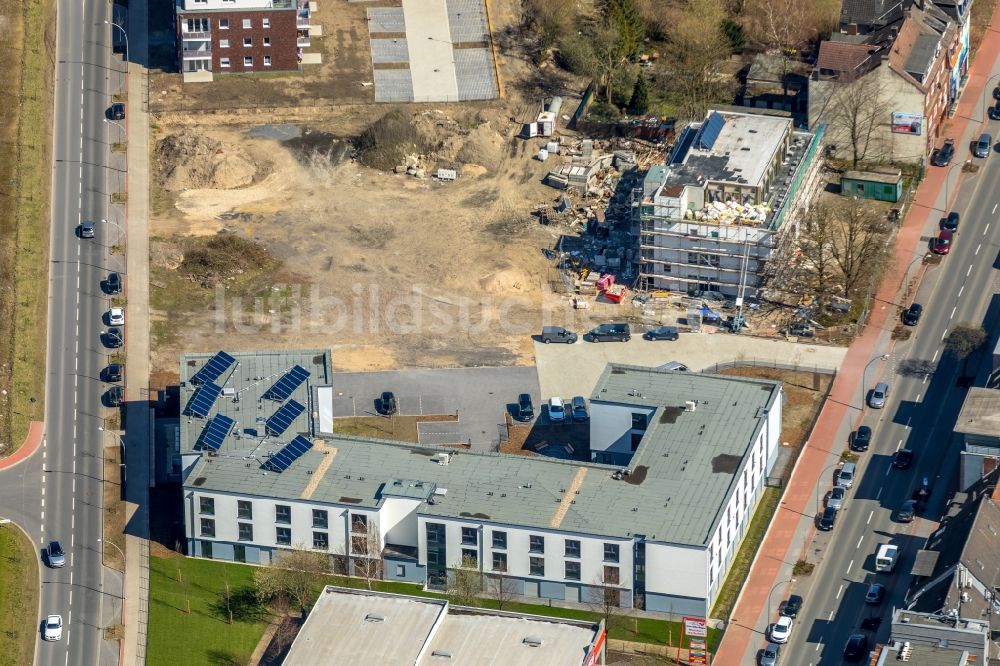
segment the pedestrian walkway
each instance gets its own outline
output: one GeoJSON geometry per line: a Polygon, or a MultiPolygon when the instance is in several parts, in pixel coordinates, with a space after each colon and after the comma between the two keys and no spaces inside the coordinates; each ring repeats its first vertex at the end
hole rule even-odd
{"type": "Polygon", "coordinates": [[[32,421],[30,424],[28,433],[20,448],[11,455],[0,459],[0,471],[11,468],[31,457],[40,448],[44,435],[44,422],[32,421]]]}
{"type": "MultiPolygon", "coordinates": [[[[791,567],[798,560],[813,531],[815,489],[824,470],[837,459],[841,446],[836,439],[843,423],[849,418],[851,422],[860,421],[860,387],[868,365],[893,346],[890,336],[898,293],[909,288],[909,276],[914,263],[925,251],[920,238],[954,197],[963,174],[961,169],[930,169],[920,186],[896,239],[892,266],[874,298],[870,321],[849,349],[813,431],[814,435],[804,447],[778,510],[773,519],[738,600],[725,635],[713,662],[726,665],[753,664],[763,637],[759,630],[771,620],[763,617],[770,593],[778,583],[791,577],[791,567]]],[[[987,34],[971,68],[969,82],[960,100],[956,116],[946,124],[944,135],[954,138],[957,146],[966,146],[973,136],[978,136],[983,118],[983,94],[995,71],[1000,50],[1000,34],[993,26],[1000,25],[1000,8],[999,4],[987,34]]],[[[881,374],[883,362],[879,362],[874,376],[881,374]]]]}

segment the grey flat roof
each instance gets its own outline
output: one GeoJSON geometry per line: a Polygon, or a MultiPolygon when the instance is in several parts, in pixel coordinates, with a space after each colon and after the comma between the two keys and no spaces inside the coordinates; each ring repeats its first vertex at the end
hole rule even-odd
{"type": "Polygon", "coordinates": [[[973,435],[990,436],[1000,439],[1000,390],[978,387],[974,387],[969,389],[956,422],[955,431],[960,433],[973,435]]]}
{"type": "Polygon", "coordinates": [[[283,663],[287,666],[316,666],[328,664],[377,664],[381,666],[430,666],[444,662],[466,666],[517,664],[521,666],[580,666],[596,636],[596,627],[587,623],[451,606],[448,601],[328,586],[321,593],[283,663]],[[540,645],[530,646],[524,642],[529,637],[540,640],[540,645]]]}
{"type": "MultiPolygon", "coordinates": [[[[221,451],[243,451],[248,445],[255,446],[258,440],[245,430],[258,430],[263,434],[264,428],[256,419],[268,419],[284,403],[262,398],[264,394],[295,364],[310,372],[309,378],[288,397],[306,408],[273,443],[279,447],[298,434],[311,434],[311,387],[329,385],[332,372],[330,352],[322,350],[306,350],[284,351],[270,350],[258,352],[230,352],[237,363],[215,381],[227,394],[231,388],[234,395],[219,395],[208,417],[221,414],[233,419],[236,423],[230,436],[226,438],[221,451]],[[242,439],[236,438],[237,431],[242,439]]],[[[181,416],[180,421],[180,453],[192,453],[210,418],[189,417],[183,413],[196,389],[190,379],[215,355],[214,351],[181,354],[179,366],[181,416]]]]}
{"type": "Polygon", "coordinates": [[[902,176],[900,170],[872,171],[847,170],[842,174],[841,179],[875,182],[895,185],[901,181],[902,176]]]}
{"type": "Polygon", "coordinates": [[[186,479],[186,486],[210,491],[376,508],[385,496],[428,496],[418,510],[420,514],[624,538],[640,534],[653,541],[703,546],[711,534],[757,433],[780,394],[780,384],[769,381],[610,365],[598,382],[591,400],[656,407],[651,423],[630,464],[633,473],[624,480],[612,479],[615,467],[546,458],[458,451],[395,442],[332,436],[321,440],[283,473],[265,472],[259,466],[279,445],[242,440],[240,451],[231,446],[213,457],[202,456],[186,479]],[[694,412],[683,412],[686,399],[700,401],[694,412]],[[453,454],[448,465],[438,464],[440,451],[453,454]],[[640,395],[628,395],[635,388],[640,395]]]}

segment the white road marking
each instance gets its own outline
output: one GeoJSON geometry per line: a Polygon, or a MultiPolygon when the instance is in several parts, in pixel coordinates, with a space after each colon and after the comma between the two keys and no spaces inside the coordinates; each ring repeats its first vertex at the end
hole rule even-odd
{"type": "Polygon", "coordinates": [[[866,524],[870,524],[872,518],[874,513],[874,510],[872,510],[866,522],[866,524]]]}
{"type": "Polygon", "coordinates": [[[75,511],[75,497],[76,496],[72,497],[72,510],[75,511]]]}
{"type": "Polygon", "coordinates": [[[75,492],[76,488],[76,480],[77,479],[73,478],[72,483],[72,492],[76,493],[75,492]]]}
{"type": "Polygon", "coordinates": [[[856,546],[856,549],[860,549],[861,544],[863,540],[863,534],[859,539],[859,540],[856,546]]]}
{"type": "Polygon", "coordinates": [[[45,513],[43,509],[41,512],[41,521],[44,521],[45,513]]]}
{"type": "MultiPolygon", "coordinates": [[[[935,352],[932,358],[932,363],[936,362],[938,355],[940,350],[935,350],[935,352]]],[[[925,377],[925,382],[926,380],[926,375],[925,377]]]]}
{"type": "Polygon", "coordinates": [[[853,564],[854,560],[852,559],[849,564],[845,573],[848,574],[849,574],[853,566],[853,564]]]}
{"type": "Polygon", "coordinates": [[[967,271],[966,277],[970,276],[973,266],[971,263],[967,271]]]}
{"type": "Polygon", "coordinates": [[[919,402],[922,394],[918,393],[916,398],[916,402],[919,402]]]}
{"type": "MultiPolygon", "coordinates": [[[[45,493],[45,487],[43,486],[41,490],[42,497],[44,498],[44,497],[45,493]]],[[[43,503],[44,501],[45,500],[43,498],[43,503]]]]}
{"type": "Polygon", "coordinates": [[[977,247],[974,253],[974,255],[978,255],[982,245],[981,246],[981,242],[977,247]]]}
{"type": "Polygon", "coordinates": [[[992,210],[992,214],[995,214],[997,210],[998,205],[1000,205],[1000,204],[995,204],[993,209],[992,210]]]}
{"type": "Polygon", "coordinates": [[[44,509],[45,503],[45,501],[44,496],[41,500],[41,505],[44,509]]]}
{"type": "Polygon", "coordinates": [[[984,236],[987,233],[990,225],[988,222],[984,230],[984,236]]]}
{"type": "Polygon", "coordinates": [[[834,598],[839,600],[841,594],[843,590],[843,585],[841,585],[838,590],[834,598]]]}
{"type": "MultiPolygon", "coordinates": [[[[897,451],[902,447],[903,441],[901,438],[898,442],[896,449],[897,451]]],[[[918,399],[919,401],[919,398],[918,399]]]]}
{"type": "Polygon", "coordinates": [[[947,335],[947,329],[942,332],[941,339],[943,341],[947,335]]]}
{"type": "MultiPolygon", "coordinates": [[[[964,291],[964,284],[960,289],[958,293],[958,296],[960,299],[964,291]]],[[[978,250],[977,248],[977,252],[978,254],[978,250]]]]}
{"type": "Polygon", "coordinates": [[[828,621],[832,621],[835,614],[835,611],[831,611],[828,618],[828,621]]]}
{"type": "Polygon", "coordinates": [[[71,530],[74,529],[75,529],[75,514],[72,514],[71,517],[71,530]]]}
{"type": "Polygon", "coordinates": [[[957,306],[955,306],[952,311],[950,315],[949,320],[953,319],[955,314],[957,310],[957,306]]]}

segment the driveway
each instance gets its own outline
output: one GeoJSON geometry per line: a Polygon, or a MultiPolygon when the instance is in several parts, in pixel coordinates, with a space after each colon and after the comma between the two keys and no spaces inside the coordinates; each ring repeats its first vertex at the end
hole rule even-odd
{"type": "Polygon", "coordinates": [[[351,373],[334,373],[332,383],[334,390],[334,417],[375,415],[375,401],[384,390],[396,394],[400,415],[458,414],[458,422],[431,422],[418,424],[420,443],[429,445],[471,443],[473,450],[488,451],[499,438],[499,426],[504,423],[504,412],[516,402],[519,393],[530,393],[537,410],[541,402],[537,372],[534,367],[502,367],[498,368],[467,368],[351,373]]]}

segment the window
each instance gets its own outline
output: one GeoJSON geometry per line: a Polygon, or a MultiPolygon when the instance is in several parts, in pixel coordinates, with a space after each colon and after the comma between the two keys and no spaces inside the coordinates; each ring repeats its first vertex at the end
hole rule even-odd
{"type": "Polygon", "coordinates": [[[368,516],[361,514],[353,514],[351,518],[352,532],[355,533],[367,534],[368,530],[368,516]]]}
{"type": "Polygon", "coordinates": [[[492,552],[492,569],[495,571],[500,571],[504,572],[507,571],[507,554],[503,552],[492,552]]]}
{"type": "Polygon", "coordinates": [[[529,540],[529,552],[534,553],[544,553],[544,537],[539,535],[530,535],[529,540]]]}
{"type": "Polygon", "coordinates": [[[406,576],[406,569],[405,565],[397,564],[395,570],[395,575],[401,578],[406,576]]]}
{"type": "Polygon", "coordinates": [[[250,523],[238,523],[239,529],[239,533],[238,540],[243,541],[253,541],[253,525],[250,523]]]}
{"type": "Polygon", "coordinates": [[[200,536],[214,538],[215,536],[215,520],[208,518],[201,518],[200,523],[200,536]]]}
{"type": "Polygon", "coordinates": [[[270,19],[266,17],[262,19],[262,27],[266,29],[266,28],[270,28],[270,19]]]}
{"type": "Polygon", "coordinates": [[[238,518],[246,520],[252,520],[253,516],[252,511],[252,502],[239,500],[238,503],[238,518]]]}
{"type": "Polygon", "coordinates": [[[604,543],[604,561],[608,562],[619,563],[619,545],[611,543],[604,543]]]}
{"type": "Polygon", "coordinates": [[[233,557],[234,561],[242,563],[246,563],[246,546],[234,544],[233,549],[233,557]]]}
{"type": "Polygon", "coordinates": [[[245,19],[242,19],[242,28],[245,29],[251,29],[252,25],[251,19],[247,18],[243,18],[245,19]]]}
{"type": "Polygon", "coordinates": [[[580,580],[580,575],[581,564],[577,561],[565,561],[565,579],[569,580],[578,581],[580,580]]]}
{"type": "Polygon", "coordinates": [[[478,568],[478,552],[474,549],[462,548],[462,559],[461,566],[465,568],[478,568]]]}
{"type": "Polygon", "coordinates": [[[581,546],[579,540],[565,540],[565,556],[567,557],[580,558],[581,546]]]}
{"type": "Polygon", "coordinates": [[[476,528],[462,527],[461,531],[462,545],[478,545],[478,536],[476,528]]]}
{"type": "Polygon", "coordinates": [[[498,531],[492,531],[492,548],[506,549],[507,545],[507,536],[506,532],[498,531]]]}
{"type": "Polygon", "coordinates": [[[619,567],[615,566],[609,566],[605,565],[603,573],[603,583],[616,585],[620,583],[619,571],[619,567]]]}
{"type": "Polygon", "coordinates": [[[244,56],[243,61],[243,65],[246,67],[252,67],[253,65],[253,58],[250,56],[244,56]]]}
{"type": "Polygon", "coordinates": [[[647,426],[647,418],[646,414],[642,413],[631,413],[632,429],[645,430],[647,426]]]}
{"type": "Polygon", "coordinates": [[[269,55],[265,55],[264,57],[263,55],[264,62],[264,66],[268,67],[271,66],[271,56],[269,55]]]}
{"type": "Polygon", "coordinates": [[[199,503],[200,505],[200,513],[208,515],[214,515],[215,511],[214,498],[206,497],[200,497],[199,503]]]}
{"type": "Polygon", "coordinates": [[[276,527],[276,541],[278,545],[284,545],[288,546],[291,545],[291,529],[287,527],[276,527]]]}
{"type": "Polygon", "coordinates": [[[290,524],[291,520],[291,510],[289,505],[275,505],[275,523],[290,524]]]}
{"type": "Polygon", "coordinates": [[[329,538],[327,532],[319,532],[313,531],[313,548],[317,550],[329,550],[329,538]]]}
{"type": "Polygon", "coordinates": [[[324,510],[313,509],[312,514],[312,526],[316,528],[328,529],[328,512],[324,510]]]}
{"type": "Polygon", "coordinates": [[[530,557],[529,560],[530,575],[539,576],[544,576],[544,558],[540,557],[530,557]]]}
{"type": "Polygon", "coordinates": [[[244,37],[243,40],[243,47],[247,48],[248,47],[252,47],[252,38],[250,37],[244,37]]]}
{"type": "Polygon", "coordinates": [[[219,21],[219,26],[220,30],[228,30],[229,28],[229,19],[227,18],[220,18],[219,21]]]}
{"type": "Polygon", "coordinates": [[[211,541],[201,541],[201,554],[203,558],[209,559],[213,559],[213,545],[211,541]]]}
{"type": "Polygon", "coordinates": [[[227,39],[220,39],[219,42],[219,48],[229,48],[229,40],[227,39]]]}
{"type": "Polygon", "coordinates": [[[230,66],[230,59],[227,57],[224,57],[220,58],[220,67],[223,68],[229,68],[230,66]]]}
{"type": "Polygon", "coordinates": [[[263,36],[263,46],[267,47],[271,45],[271,41],[270,37],[265,36],[264,38],[263,36]]]}
{"type": "Polygon", "coordinates": [[[185,25],[184,33],[189,33],[208,32],[209,30],[208,18],[195,18],[193,19],[187,19],[185,25]]]}

